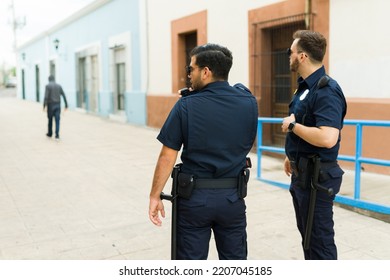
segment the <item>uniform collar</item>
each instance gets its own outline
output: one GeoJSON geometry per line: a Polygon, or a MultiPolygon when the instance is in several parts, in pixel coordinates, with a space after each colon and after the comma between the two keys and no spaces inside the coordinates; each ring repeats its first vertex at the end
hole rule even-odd
{"type": "Polygon", "coordinates": [[[204,87],[203,87],[201,91],[203,91],[203,90],[222,86],[227,86],[229,85],[228,81],[214,81],[216,82],[212,82],[208,84],[204,87]]]}
{"type": "Polygon", "coordinates": [[[298,78],[298,81],[299,87],[305,86],[306,88],[310,89],[314,87],[319,79],[326,74],[324,66],[322,66],[314,72],[305,79],[304,79],[301,77],[298,78]]]}

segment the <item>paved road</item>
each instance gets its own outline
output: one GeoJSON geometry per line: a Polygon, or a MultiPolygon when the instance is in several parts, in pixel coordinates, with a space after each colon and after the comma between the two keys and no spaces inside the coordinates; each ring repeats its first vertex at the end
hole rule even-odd
{"type": "MultiPolygon", "coordinates": [[[[62,114],[61,127],[61,141],[57,142],[46,138],[46,116],[42,111],[42,105],[29,101],[24,101],[0,94],[0,158],[0,259],[33,259],[46,260],[50,259],[93,260],[109,259],[130,260],[162,260],[170,258],[170,204],[165,202],[167,214],[162,227],[153,226],[148,219],[148,198],[155,162],[161,147],[156,138],[158,130],[114,122],[92,115],[69,111],[62,114]]],[[[262,183],[252,176],[247,200],[249,259],[284,260],[302,259],[300,240],[295,225],[292,204],[288,191],[262,183]]],[[[390,259],[390,224],[335,206],[336,238],[340,259],[348,260],[353,259],[390,259]]],[[[263,166],[279,166],[279,162],[266,157],[263,166]]],[[[210,259],[217,259],[214,245],[211,241],[210,259]]],[[[170,181],[165,189],[170,192],[170,181]]],[[[255,174],[256,165],[251,173],[255,174]]]]}

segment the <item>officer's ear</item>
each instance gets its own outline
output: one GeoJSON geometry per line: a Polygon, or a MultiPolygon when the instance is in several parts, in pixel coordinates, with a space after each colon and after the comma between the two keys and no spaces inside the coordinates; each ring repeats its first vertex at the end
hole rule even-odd
{"type": "Polygon", "coordinates": [[[209,67],[205,66],[201,71],[202,77],[205,79],[213,79],[213,74],[209,67]]]}

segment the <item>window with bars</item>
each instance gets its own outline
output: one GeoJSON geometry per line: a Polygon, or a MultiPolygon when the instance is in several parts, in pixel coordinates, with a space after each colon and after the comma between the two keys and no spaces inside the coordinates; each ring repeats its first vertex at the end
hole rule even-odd
{"type": "MultiPolygon", "coordinates": [[[[292,35],[297,30],[306,28],[308,20],[312,15],[310,14],[302,14],[253,24],[254,50],[253,60],[254,70],[252,73],[254,83],[253,87],[254,91],[254,95],[260,99],[260,116],[269,117],[285,117],[288,113],[288,106],[296,87],[297,74],[290,71],[289,58],[286,51],[291,45],[293,40],[292,35]]],[[[265,127],[264,140],[264,144],[276,146],[284,146],[285,140],[285,134],[282,132],[279,124],[269,124],[265,127]]]]}

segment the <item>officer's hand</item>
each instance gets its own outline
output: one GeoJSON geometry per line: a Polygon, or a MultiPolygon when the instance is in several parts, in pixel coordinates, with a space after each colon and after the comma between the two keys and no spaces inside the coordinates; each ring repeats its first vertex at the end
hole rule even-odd
{"type": "Polygon", "coordinates": [[[289,157],[286,157],[284,163],[284,170],[287,176],[290,176],[292,173],[290,162],[288,158],[289,157]]]}
{"type": "Polygon", "coordinates": [[[165,212],[163,203],[161,199],[160,198],[156,199],[154,198],[150,198],[149,211],[149,217],[152,223],[158,226],[160,226],[162,225],[162,221],[160,220],[159,213],[160,212],[162,217],[165,218],[165,212]]]}
{"type": "Polygon", "coordinates": [[[296,115],[292,114],[289,116],[284,118],[283,120],[282,127],[282,131],[284,132],[288,132],[288,128],[289,124],[296,121],[295,116],[296,115]]]}

